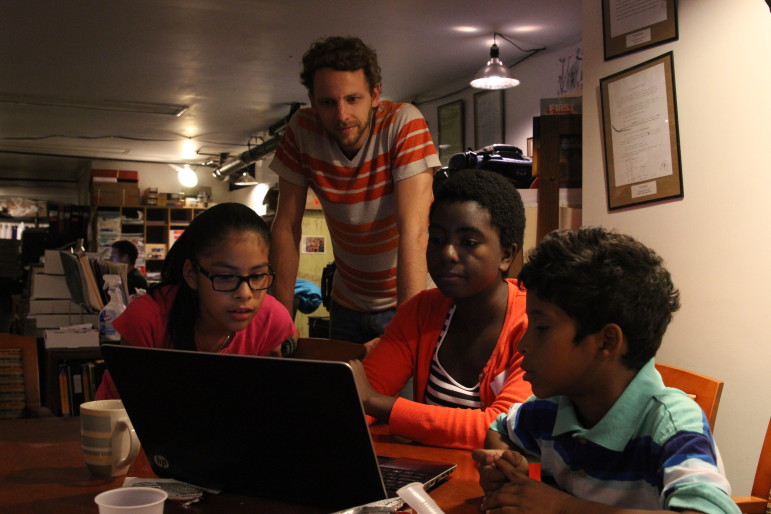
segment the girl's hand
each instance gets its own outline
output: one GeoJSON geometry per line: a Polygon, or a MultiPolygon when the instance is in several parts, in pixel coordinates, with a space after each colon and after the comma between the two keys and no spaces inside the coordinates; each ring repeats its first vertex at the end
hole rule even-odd
{"type": "Polygon", "coordinates": [[[347,362],[352,367],[358,392],[366,413],[384,423],[388,423],[390,419],[390,413],[396,398],[382,394],[373,389],[369,381],[365,370],[361,361],[355,359],[347,362]]]}

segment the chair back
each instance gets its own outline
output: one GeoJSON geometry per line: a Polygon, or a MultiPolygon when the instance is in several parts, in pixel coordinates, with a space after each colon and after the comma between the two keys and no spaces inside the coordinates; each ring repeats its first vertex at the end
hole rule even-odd
{"type": "Polygon", "coordinates": [[[706,415],[710,426],[710,429],[714,431],[714,426],[724,383],[719,380],[684,369],[659,363],[655,363],[656,368],[661,375],[664,383],[668,387],[673,387],[681,390],[693,398],[696,403],[700,406],[706,415]]]}
{"type": "MultiPolygon", "coordinates": [[[[0,367],[0,373],[8,374],[9,380],[1,381],[11,389],[18,391],[18,384],[13,384],[18,377],[18,366],[13,364],[13,350],[21,352],[21,372],[24,391],[24,407],[19,414],[36,415],[41,409],[40,396],[39,373],[36,338],[13,334],[1,333],[0,338],[0,351],[5,351],[7,366],[0,367]]],[[[12,417],[20,417],[10,415],[10,409],[2,409],[12,417]]]]}
{"type": "Polygon", "coordinates": [[[732,497],[739,507],[741,512],[751,514],[759,514],[766,513],[769,506],[769,499],[771,499],[771,419],[770,419],[762,446],[754,480],[751,492],[751,496],[736,496],[732,497]]]}
{"type": "Polygon", "coordinates": [[[299,359],[337,361],[345,362],[355,359],[363,359],[366,354],[366,348],[361,344],[345,341],[321,338],[299,338],[297,342],[297,347],[289,357],[299,359]]]}

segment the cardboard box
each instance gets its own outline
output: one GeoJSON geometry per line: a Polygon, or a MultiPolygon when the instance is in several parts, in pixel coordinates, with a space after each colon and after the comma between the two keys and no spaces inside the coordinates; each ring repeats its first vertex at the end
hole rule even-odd
{"type": "Polygon", "coordinates": [[[133,183],[104,183],[92,182],[91,197],[91,205],[106,206],[140,205],[140,197],[139,188],[133,183]]]}
{"type": "Polygon", "coordinates": [[[84,312],[83,307],[69,300],[61,299],[30,299],[29,304],[28,315],[47,314],[59,314],[82,313],[84,312]]]}
{"type": "Polygon", "coordinates": [[[70,299],[72,296],[67,286],[66,280],[64,275],[52,275],[41,273],[33,273],[31,280],[30,294],[30,298],[55,299],[70,299]]]}
{"type": "Polygon", "coordinates": [[[44,257],[44,266],[43,271],[47,274],[65,274],[62,266],[60,254],[58,250],[45,250],[44,257]]]}
{"type": "Polygon", "coordinates": [[[45,330],[44,334],[45,346],[46,349],[53,348],[69,348],[92,347],[99,347],[99,331],[92,328],[86,330],[76,331],[72,331],[64,329],[50,330],[45,330]]]}
{"type": "Polygon", "coordinates": [[[91,174],[93,178],[99,177],[104,178],[109,178],[117,180],[119,172],[118,170],[106,169],[92,169],[91,174]]]}
{"type": "Polygon", "coordinates": [[[71,314],[39,314],[32,316],[28,316],[28,318],[34,318],[36,329],[57,329],[76,324],[88,324],[97,326],[99,322],[98,318],[98,314],[73,313],[71,314]]]}
{"type": "Polygon", "coordinates": [[[127,182],[131,182],[135,184],[138,183],[138,171],[128,170],[118,170],[118,177],[117,177],[119,181],[127,182]]]}

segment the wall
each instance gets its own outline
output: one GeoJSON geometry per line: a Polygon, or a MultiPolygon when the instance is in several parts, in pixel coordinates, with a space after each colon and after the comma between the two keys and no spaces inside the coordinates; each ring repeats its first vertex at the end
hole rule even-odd
{"type": "Polygon", "coordinates": [[[771,359],[771,338],[767,323],[771,302],[771,232],[765,224],[771,181],[768,156],[768,121],[771,117],[767,91],[771,80],[768,50],[771,46],[771,13],[763,0],[679,0],[679,41],[604,62],[602,46],[601,3],[595,0],[583,0],[584,93],[583,98],[583,224],[605,225],[633,235],[661,253],[682,295],[682,307],[670,327],[658,356],[661,362],[686,367],[726,381],[714,431],[735,495],[749,494],[763,435],[771,412],[769,388],[769,363],[771,359]],[[673,50],[684,191],[683,199],[609,213],[605,201],[605,186],[598,93],[600,78],[673,50]]]}
{"type": "MultiPolygon", "coordinates": [[[[499,142],[519,147],[526,153],[528,139],[533,135],[533,117],[540,116],[540,99],[561,96],[581,96],[581,81],[568,88],[560,81],[564,74],[563,63],[573,63],[575,58],[582,55],[580,40],[541,52],[515,66],[511,74],[521,82],[519,86],[504,91],[504,140],[499,142]]],[[[468,86],[471,76],[440,90],[427,93],[416,104],[426,119],[435,143],[439,142],[437,107],[462,99],[464,104],[465,147],[474,148],[474,95],[485,91],[468,86]]],[[[527,220],[523,248],[524,255],[536,244],[537,190],[520,190],[526,209],[527,220]]],[[[560,212],[560,228],[578,228],[581,218],[581,210],[563,207],[560,212]]],[[[580,190],[561,190],[560,205],[580,208],[581,197],[580,190]]],[[[509,44],[504,41],[501,45],[501,55],[509,44]]]]}
{"type": "MultiPolygon", "coordinates": [[[[126,161],[110,161],[94,160],[92,164],[92,169],[108,169],[135,170],[139,172],[139,180],[140,196],[147,187],[157,187],[159,192],[180,192],[182,188],[177,178],[177,171],[165,164],[146,163],[126,161]]],[[[208,186],[212,188],[212,202],[221,203],[228,200],[229,195],[227,183],[214,179],[209,168],[196,167],[195,170],[198,176],[198,186],[208,186]]]]}
{"type": "MultiPolygon", "coordinates": [[[[581,46],[581,42],[575,42],[541,52],[515,66],[512,70],[513,76],[522,82],[519,86],[504,91],[505,127],[505,141],[498,142],[517,146],[525,152],[527,139],[532,136],[532,117],[540,115],[540,98],[566,96],[577,96],[581,94],[580,86],[560,94],[560,76],[562,72],[562,59],[574,57],[581,46]]],[[[438,91],[424,95],[424,99],[415,102],[426,119],[435,142],[438,143],[438,130],[437,107],[461,99],[464,103],[465,147],[475,149],[474,140],[474,94],[484,91],[472,88],[467,84],[472,76],[438,91]],[[442,97],[436,101],[431,99],[437,97],[442,97]]],[[[505,41],[500,44],[502,57],[510,45],[505,41]]],[[[480,61],[480,67],[485,63],[480,61]]]]}

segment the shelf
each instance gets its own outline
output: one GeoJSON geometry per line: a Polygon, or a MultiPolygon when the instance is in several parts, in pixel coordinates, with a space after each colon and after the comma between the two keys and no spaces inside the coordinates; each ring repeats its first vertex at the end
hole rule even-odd
{"type": "Polygon", "coordinates": [[[96,236],[90,239],[101,247],[91,249],[97,251],[121,238],[140,240],[145,244],[166,246],[164,254],[168,251],[171,231],[185,229],[196,216],[206,209],[191,207],[130,206],[95,206],[92,215],[93,222],[92,233],[96,236]],[[98,233],[96,223],[100,213],[112,213],[121,216],[120,225],[115,225],[112,233],[106,238],[104,232],[98,233]]]}
{"type": "MultiPolygon", "coordinates": [[[[101,353],[99,347],[85,347],[83,348],[57,348],[45,349],[45,370],[43,375],[45,378],[44,389],[45,393],[44,402],[45,406],[58,415],[62,415],[59,370],[60,364],[74,364],[77,370],[82,363],[92,361],[101,361],[101,353]]],[[[75,408],[72,414],[77,414],[77,408],[75,408]]]]}

